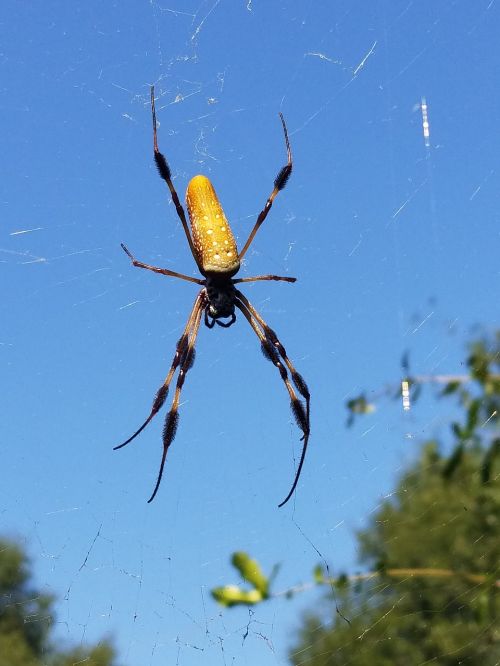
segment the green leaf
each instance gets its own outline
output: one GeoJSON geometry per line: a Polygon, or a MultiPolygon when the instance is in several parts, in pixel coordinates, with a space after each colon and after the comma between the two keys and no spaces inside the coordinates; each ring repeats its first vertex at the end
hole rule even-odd
{"type": "Polygon", "coordinates": [[[351,427],[353,424],[355,415],[362,415],[372,413],[376,410],[375,405],[371,403],[369,403],[364,395],[361,395],[356,398],[351,399],[347,401],[346,406],[347,409],[350,413],[347,420],[347,427],[351,427]]]}
{"type": "Polygon", "coordinates": [[[348,587],[349,587],[350,583],[348,575],[345,573],[343,573],[339,575],[337,579],[336,584],[337,589],[344,589],[348,587]]]}
{"type": "Polygon", "coordinates": [[[355,413],[360,414],[370,413],[375,411],[375,406],[367,401],[366,397],[363,395],[361,395],[356,398],[352,399],[347,402],[347,408],[351,411],[355,413]]]}
{"type": "Polygon", "coordinates": [[[245,605],[247,606],[254,605],[263,601],[263,596],[257,589],[245,590],[235,585],[226,585],[228,586],[217,587],[212,589],[211,594],[215,601],[221,605],[227,607],[233,607],[239,605],[245,605]]]}
{"type": "Polygon", "coordinates": [[[454,393],[458,390],[461,385],[461,381],[450,381],[445,387],[442,391],[441,394],[442,396],[449,395],[454,393]]]}
{"type": "Polygon", "coordinates": [[[239,572],[243,579],[254,586],[259,592],[263,598],[268,598],[269,584],[268,578],[263,573],[258,562],[250,558],[250,557],[247,553],[240,551],[233,554],[231,561],[233,565],[239,572]]]}
{"type": "Polygon", "coordinates": [[[489,483],[492,478],[492,472],[495,458],[500,457],[500,438],[495,438],[492,443],[485,455],[481,467],[481,480],[483,484],[489,483]]]}
{"type": "Polygon", "coordinates": [[[401,358],[401,367],[403,371],[404,374],[409,375],[410,373],[410,354],[409,350],[406,350],[403,354],[401,358]]]}
{"type": "Polygon", "coordinates": [[[473,350],[467,361],[470,371],[472,377],[482,383],[486,380],[489,374],[489,366],[490,358],[483,342],[479,342],[473,345],[473,350]]]}
{"type": "Polygon", "coordinates": [[[318,564],[314,567],[313,572],[313,578],[315,583],[319,585],[319,584],[323,584],[325,581],[325,576],[323,567],[319,564],[318,564]]]}
{"type": "Polygon", "coordinates": [[[480,400],[476,399],[471,402],[471,403],[467,411],[467,424],[466,428],[470,437],[471,433],[476,428],[478,421],[481,404],[480,400]]]}
{"type": "Polygon", "coordinates": [[[461,443],[457,445],[454,451],[449,458],[443,470],[443,477],[446,479],[450,479],[460,464],[462,460],[464,452],[464,445],[461,441],[461,443]]]}

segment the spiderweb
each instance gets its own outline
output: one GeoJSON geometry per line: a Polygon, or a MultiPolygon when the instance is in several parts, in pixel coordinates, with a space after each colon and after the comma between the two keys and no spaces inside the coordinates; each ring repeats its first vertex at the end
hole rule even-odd
{"type": "Polygon", "coordinates": [[[75,645],[112,639],[122,664],[286,664],[305,610],[316,607],[324,592],[306,589],[289,601],[284,595],[256,606],[225,609],[213,602],[211,588],[239,581],[228,559],[234,551],[247,551],[268,572],[281,563],[273,590],[278,593],[308,581],[315,563],[328,564],[332,574],[356,568],[356,534],[417,450],[419,441],[450,420],[424,402],[418,413],[395,404],[346,430],[345,402],[364,389],[375,391],[401,374],[399,360],[406,348],[424,375],[459,368],[462,339],[472,324],[490,320],[491,300],[480,279],[497,268],[491,237],[497,196],[491,83],[498,57],[492,25],[498,18],[498,3],[333,2],[152,2],[146,3],[70,3],[36,7],[10,3],[4,58],[4,202],[0,254],[4,275],[3,362],[2,533],[21,542],[32,559],[37,587],[57,595],[56,638],[75,645]],[[179,428],[156,500],[148,506],[161,455],[162,414],[126,450],[111,451],[142,423],[170,364],[196,292],[192,285],[132,268],[119,246],[122,241],[142,261],[196,276],[196,268],[167,190],[153,169],[149,85],[156,85],[159,143],[170,164],[180,198],[190,177],[202,172],[212,180],[241,248],[285,158],[279,112],[286,117],[294,159],[294,173],[248,252],[241,276],[274,273],[298,277],[297,284],[265,283],[244,286],[246,295],[278,334],[313,394],[310,449],[296,496],[282,511],[276,508],[291,484],[301,447],[283,384],[242,317],[230,330],[200,330],[196,361],[183,391],[179,428]]]}

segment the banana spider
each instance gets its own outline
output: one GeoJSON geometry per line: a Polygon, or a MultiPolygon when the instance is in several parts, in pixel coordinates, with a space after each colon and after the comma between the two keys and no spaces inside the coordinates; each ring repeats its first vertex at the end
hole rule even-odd
{"type": "Polygon", "coordinates": [[[259,228],[266,218],[278,193],[285,187],[292,170],[292,158],[286,125],[280,112],[287,153],[287,163],[279,172],[274,182],[274,187],[242,250],[238,252],[234,237],[211,182],[206,176],[198,175],[191,179],[187,187],[186,201],[191,227],[189,231],[185,213],[173,184],[168,163],[158,148],[154,90],[151,86],[151,103],[153,126],[154,157],[159,174],[168,187],[194,259],[204,280],[166,269],[155,267],[137,260],[123,243],[121,246],[134,266],[194,283],[202,287],[197,296],[183,332],[177,343],[172,364],[163,384],[157,391],[149,416],[133,435],[114,449],[123,448],[138,436],[163,406],[176,370],[179,369],[172,405],[166,417],[163,433],[163,452],[156,484],[148,503],[156,496],[161,481],[167,453],[177,431],[179,402],[186,375],[195,360],[195,344],[202,318],[207,328],[213,328],[215,324],[228,329],[236,320],[235,308],[241,312],[259,339],[264,356],[276,366],[289,394],[292,412],[302,433],[302,451],[291,489],[279,506],[286,504],[295,491],[305,458],[310,432],[310,394],[304,379],[295,369],[277,335],[235,285],[240,283],[272,280],[294,283],[296,278],[268,275],[243,278],[234,278],[259,228]],[[297,391],[305,401],[305,406],[297,396],[297,391]]]}

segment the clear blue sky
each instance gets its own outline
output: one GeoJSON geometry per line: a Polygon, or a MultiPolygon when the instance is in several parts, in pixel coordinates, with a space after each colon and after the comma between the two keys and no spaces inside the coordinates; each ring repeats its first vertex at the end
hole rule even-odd
{"type": "Polygon", "coordinates": [[[0,258],[3,291],[0,348],[2,362],[1,533],[20,539],[32,557],[38,585],[59,595],[57,635],[73,643],[112,636],[124,664],[284,664],[302,611],[319,601],[315,593],[246,610],[223,611],[210,599],[209,588],[238,580],[227,562],[233,550],[247,550],[268,569],[281,561],[277,590],[308,579],[320,551],[335,572],[356,567],[355,531],[362,527],[401,469],[416,454],[420,440],[440,432],[450,407],[426,401],[404,416],[398,404],[386,404],[351,430],[345,429],[347,398],[400,379],[399,361],[404,350],[411,349],[413,370],[420,374],[461,372],[462,345],[474,323],[498,324],[499,175],[498,2],[326,1],[95,2],[4,3],[2,10],[1,103],[2,204],[0,258]],[[257,340],[242,318],[230,330],[201,328],[196,362],[185,383],[178,431],[156,501],[147,505],[160,462],[162,415],[126,450],[111,451],[141,424],[166,373],[196,292],[193,285],[132,268],[119,246],[122,241],[143,261],[197,275],[182,229],[153,163],[149,85],[157,85],[160,146],[170,163],[181,198],[191,176],[204,172],[213,182],[238,240],[244,241],[285,158],[278,111],[287,117],[295,170],[248,254],[241,275],[271,272],[298,276],[297,284],[257,283],[244,291],[278,333],[312,392],[312,432],[309,453],[295,500],[278,510],[292,480],[300,440],[278,372],[262,357],[257,340]],[[421,98],[428,100],[430,145],[423,140],[421,98]]]}

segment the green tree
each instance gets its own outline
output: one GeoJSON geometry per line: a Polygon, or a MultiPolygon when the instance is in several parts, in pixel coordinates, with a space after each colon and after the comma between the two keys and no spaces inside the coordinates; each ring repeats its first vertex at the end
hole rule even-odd
{"type": "Polygon", "coordinates": [[[78,648],[70,650],[60,650],[51,642],[50,635],[54,622],[53,597],[41,593],[32,587],[30,564],[24,552],[15,543],[0,539],[0,666],[72,666],[76,663],[84,663],[88,666],[112,666],[116,664],[114,648],[106,641],[88,649],[78,648]]]}
{"type": "Polygon", "coordinates": [[[298,643],[290,653],[291,663],[312,666],[344,664],[388,666],[427,663],[434,663],[444,666],[460,664],[479,664],[491,666],[500,662],[500,632],[498,621],[500,606],[499,572],[500,554],[500,492],[493,482],[483,483],[481,477],[483,451],[465,452],[452,482],[443,475],[449,460],[438,453],[437,445],[428,443],[417,464],[401,478],[395,493],[378,510],[367,529],[359,534],[362,562],[378,572],[377,576],[352,582],[347,579],[336,591],[336,602],[341,612],[329,621],[312,613],[305,620],[298,643]]]}
{"type": "Polygon", "coordinates": [[[338,612],[329,618],[313,613],[306,616],[297,643],[289,655],[294,665],[322,666],[342,664],[387,666],[430,663],[448,666],[459,664],[496,665],[500,663],[500,499],[498,455],[500,444],[500,336],[473,342],[467,359],[468,375],[447,378],[441,396],[458,396],[462,419],[451,424],[452,453],[442,455],[443,444],[426,441],[419,460],[399,479],[396,489],[373,516],[367,529],[358,534],[362,564],[377,575],[343,577],[342,584],[334,583],[338,612]]]}
{"type": "MultiPolygon", "coordinates": [[[[450,424],[451,442],[425,441],[418,460],[400,477],[395,490],[372,516],[367,528],[358,533],[360,558],[364,571],[354,575],[343,574],[332,578],[326,566],[315,566],[312,583],[293,588],[283,593],[290,597],[312,586],[325,586],[328,593],[323,605],[306,615],[295,645],[290,653],[290,661],[297,666],[373,666],[404,666],[416,664],[497,666],[500,661],[500,487],[500,332],[491,337],[472,342],[466,362],[467,373],[455,376],[421,377],[411,375],[407,355],[403,363],[404,378],[397,393],[394,388],[386,389],[379,396],[402,396],[414,403],[426,384],[442,386],[440,397],[458,399],[460,417],[450,424]]],[[[232,562],[245,584],[219,587],[212,590],[213,598],[226,607],[264,603],[276,597],[271,588],[276,569],[267,579],[256,560],[243,553],[235,553],[232,562]]],[[[375,409],[362,395],[348,402],[349,424],[375,409]]]]}

